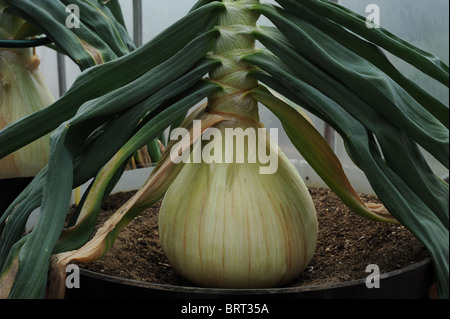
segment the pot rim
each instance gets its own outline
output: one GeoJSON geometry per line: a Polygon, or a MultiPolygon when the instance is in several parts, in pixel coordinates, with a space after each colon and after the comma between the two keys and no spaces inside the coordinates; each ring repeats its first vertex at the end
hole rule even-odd
{"type": "MultiPolygon", "coordinates": [[[[289,287],[269,288],[245,289],[217,288],[194,287],[173,285],[139,281],[115,276],[107,275],[81,268],[80,269],[80,274],[96,279],[108,281],[116,284],[133,286],[137,287],[157,290],[162,291],[175,291],[183,293],[190,293],[210,295],[231,295],[237,293],[241,295],[264,294],[287,294],[335,289],[344,288],[352,286],[366,285],[366,278],[357,279],[348,281],[332,283],[327,283],[318,285],[302,286],[289,287]]],[[[417,270],[431,265],[431,258],[426,258],[426,259],[400,269],[385,273],[380,275],[380,280],[391,278],[408,272],[417,270]]]]}

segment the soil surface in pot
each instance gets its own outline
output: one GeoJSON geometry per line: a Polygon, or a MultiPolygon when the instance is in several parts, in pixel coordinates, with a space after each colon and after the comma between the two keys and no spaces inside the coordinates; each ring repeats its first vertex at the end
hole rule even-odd
{"type": "MultiPolygon", "coordinates": [[[[319,225],[318,243],[314,257],[308,268],[288,286],[307,286],[346,281],[367,277],[366,268],[369,264],[375,264],[379,266],[381,273],[393,271],[410,265],[423,260],[428,257],[426,249],[409,231],[400,225],[377,223],[361,217],[351,212],[331,190],[311,188],[310,192],[315,203],[319,225]]],[[[103,274],[141,281],[172,285],[195,286],[178,274],[167,260],[160,246],[158,235],[158,220],[159,202],[140,215],[121,232],[110,252],[97,262],[79,266],[103,274]]],[[[99,217],[100,224],[129,198],[134,192],[128,192],[111,195],[105,203],[99,217]]],[[[365,202],[377,202],[377,198],[370,196],[360,195],[365,202]]]]}

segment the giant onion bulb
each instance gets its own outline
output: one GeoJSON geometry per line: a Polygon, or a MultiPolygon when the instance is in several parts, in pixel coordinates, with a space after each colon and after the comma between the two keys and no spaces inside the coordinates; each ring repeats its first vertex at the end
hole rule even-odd
{"type": "Polygon", "coordinates": [[[187,162],[166,193],[160,210],[159,229],[161,244],[171,265],[192,282],[208,287],[251,288],[278,286],[285,284],[301,273],[312,259],[317,239],[317,219],[312,200],[304,183],[296,170],[267,134],[262,139],[256,132],[263,127],[259,121],[257,102],[245,94],[257,85],[257,81],[247,75],[251,67],[238,58],[241,53],[255,48],[254,39],[246,33],[246,26],[256,26],[257,17],[245,7],[258,2],[254,0],[224,1],[226,9],[219,19],[220,36],[215,43],[213,55],[223,64],[211,73],[211,80],[221,84],[224,91],[209,97],[206,112],[222,114],[230,119],[213,127],[219,131],[209,143],[197,141],[187,162]],[[266,154],[276,154],[277,169],[267,174],[262,174],[260,169],[267,165],[261,157],[260,148],[264,150],[266,154]],[[226,129],[240,129],[248,135],[239,144],[226,136],[226,129]],[[256,161],[247,160],[243,162],[237,160],[238,156],[248,159],[257,152],[256,161]],[[230,162],[230,149],[233,153],[230,162]],[[202,160],[197,162],[200,153],[202,160]]]}
{"type": "MultiPolygon", "coordinates": [[[[33,49],[28,48],[24,49],[14,49],[0,48],[0,129],[16,121],[49,105],[54,102],[54,98],[44,82],[43,76],[38,67],[40,62],[33,49]]],[[[49,153],[49,137],[48,135],[36,141],[7,156],[0,160],[0,179],[22,177],[30,177],[34,176],[47,164],[49,153]]],[[[0,6],[0,38],[14,38],[14,36],[22,26],[24,21],[16,17],[9,14],[0,6]]]]}
{"type": "MultiPolygon", "coordinates": [[[[277,154],[278,168],[274,174],[260,174],[260,168],[266,165],[258,161],[254,163],[225,163],[225,154],[219,163],[212,162],[193,163],[195,154],[208,146],[208,149],[225,148],[225,141],[214,139],[207,144],[197,142],[191,155],[190,162],[185,164],[179,174],[166,193],[160,210],[159,229],[161,244],[169,261],[180,273],[193,282],[207,287],[252,288],[279,286],[289,282],[305,269],[311,260],[317,242],[317,220],[314,206],[305,184],[292,164],[282,153],[276,144],[267,142],[267,147],[277,148],[267,151],[277,154]]],[[[235,127],[243,125],[237,121],[230,123],[235,127]]]]}

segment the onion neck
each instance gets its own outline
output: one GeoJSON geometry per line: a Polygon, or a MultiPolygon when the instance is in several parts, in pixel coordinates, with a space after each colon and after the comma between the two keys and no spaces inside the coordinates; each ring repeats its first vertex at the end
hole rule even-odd
{"type": "Polygon", "coordinates": [[[222,61],[222,65],[218,67],[210,73],[210,80],[219,83],[225,90],[209,97],[208,102],[208,110],[218,112],[229,113],[247,117],[259,122],[258,104],[257,101],[247,95],[248,91],[254,88],[258,85],[258,81],[248,75],[250,70],[255,67],[250,64],[241,60],[242,55],[251,51],[255,50],[255,40],[248,30],[255,27],[259,16],[249,9],[253,5],[259,3],[259,0],[223,0],[226,10],[219,15],[217,28],[221,32],[214,45],[213,54],[215,58],[222,61]]]}

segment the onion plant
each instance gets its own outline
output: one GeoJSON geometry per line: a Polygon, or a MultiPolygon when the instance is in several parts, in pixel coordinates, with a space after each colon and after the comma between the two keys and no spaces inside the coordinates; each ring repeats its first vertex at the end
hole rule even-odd
{"type": "Polygon", "coordinates": [[[433,173],[422,153],[423,148],[447,168],[449,155],[448,107],[402,74],[387,59],[384,49],[402,59],[448,88],[448,66],[436,57],[406,42],[382,28],[367,28],[365,18],[335,3],[325,0],[276,0],[277,6],[254,0],[200,0],[187,15],[137,50],[127,34],[117,1],[69,0],[3,0],[4,9],[24,20],[51,40],[53,47],[71,58],[83,71],[65,95],[46,108],[16,121],[0,131],[0,158],[51,132],[49,162],[0,218],[0,296],[12,298],[64,297],[66,266],[72,262],[90,262],[102,257],[112,245],[120,230],[145,209],[163,197],[159,223],[161,242],[170,263],[187,278],[203,286],[241,288],[280,286],[302,272],[313,256],[317,234],[317,221],[311,199],[298,173],[266,133],[252,146],[250,136],[243,143],[246,155],[260,148],[266,152],[275,151],[279,165],[274,174],[260,174],[261,159],[253,163],[217,163],[214,159],[224,159],[225,142],[215,138],[206,144],[203,139],[213,128],[223,133],[228,129],[265,129],[258,116],[258,106],[263,104],[278,117],[293,144],[329,187],[357,214],[376,221],[403,224],[426,246],[432,258],[439,296],[448,299],[448,207],[448,185],[433,173]],[[179,123],[178,140],[172,140],[144,186],[94,234],[94,229],[101,206],[136,151],[179,123]],[[333,127],[342,138],[352,160],[364,172],[383,205],[364,203],[351,186],[338,159],[300,107],[309,111],[333,127]],[[72,189],[88,181],[90,185],[74,215],[67,221],[72,189]],[[64,25],[67,15],[65,9],[70,2],[81,7],[80,28],[69,29],[64,25]],[[23,236],[23,227],[31,211],[40,206],[39,219],[31,232],[23,236]],[[211,155],[210,162],[195,163],[196,152],[211,155]],[[272,27],[257,26],[260,15],[274,23],[272,27]],[[179,161],[186,151],[192,161],[179,161]],[[207,104],[188,111],[207,98],[207,104]],[[263,48],[254,47],[257,40],[263,48]]]}

